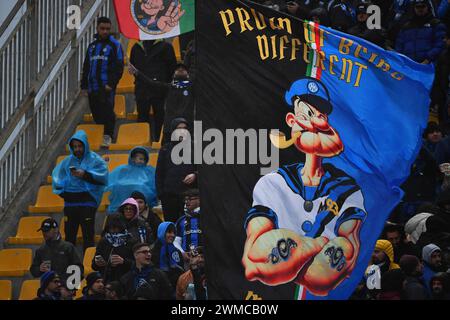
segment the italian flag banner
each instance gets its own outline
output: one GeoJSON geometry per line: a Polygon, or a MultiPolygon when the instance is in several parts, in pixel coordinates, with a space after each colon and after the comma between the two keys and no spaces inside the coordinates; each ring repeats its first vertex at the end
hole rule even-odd
{"type": "Polygon", "coordinates": [[[114,6],[117,19],[119,24],[120,31],[126,38],[141,40],[147,40],[169,38],[191,31],[195,29],[195,0],[114,0],[114,6]]]}

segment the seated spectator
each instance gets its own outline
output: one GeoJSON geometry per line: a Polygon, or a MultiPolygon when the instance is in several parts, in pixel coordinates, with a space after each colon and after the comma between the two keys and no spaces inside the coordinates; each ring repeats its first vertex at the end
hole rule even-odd
{"type": "Polygon", "coordinates": [[[200,222],[200,195],[198,189],[192,189],[185,192],[185,215],[178,220],[176,224],[177,235],[174,243],[175,247],[181,251],[186,260],[188,259],[187,254],[189,252],[194,248],[199,246],[203,246],[203,234],[200,222]]]}
{"type": "Polygon", "coordinates": [[[172,289],[169,281],[165,273],[153,266],[151,260],[152,257],[149,245],[144,243],[138,243],[133,248],[133,252],[135,260],[135,264],[128,273],[123,276],[120,281],[127,299],[133,299],[141,286],[148,286],[150,291],[149,295],[145,296],[151,300],[167,300],[171,298],[172,289]]]}
{"type": "Polygon", "coordinates": [[[206,280],[205,265],[202,247],[198,247],[190,252],[190,259],[189,270],[182,274],[179,278],[177,282],[176,291],[176,300],[207,300],[206,280]]]}
{"type": "Polygon", "coordinates": [[[96,248],[95,256],[92,261],[92,269],[101,273],[105,282],[118,281],[123,275],[129,271],[133,263],[133,257],[132,248],[136,241],[130,237],[120,219],[119,214],[114,214],[109,217],[104,233],[96,248]]]}
{"type": "Polygon", "coordinates": [[[156,235],[159,224],[162,222],[159,216],[150,208],[148,206],[144,195],[138,191],[134,191],[131,195],[131,198],[135,199],[138,204],[139,208],[139,218],[151,231],[152,236],[151,243],[156,242],[156,235]]]}
{"type": "Polygon", "coordinates": [[[109,197],[110,203],[108,210],[109,213],[113,213],[117,211],[118,207],[126,200],[133,191],[138,191],[144,194],[147,203],[152,207],[157,204],[155,181],[155,169],[147,164],[149,160],[149,152],[143,147],[136,147],[131,150],[129,154],[129,160],[127,165],[122,165],[113,170],[110,175],[109,178],[108,186],[105,191],[110,191],[111,193],[109,197]]]}
{"type": "Polygon", "coordinates": [[[121,300],[123,296],[123,291],[122,286],[119,281],[113,281],[108,283],[107,283],[105,287],[105,300],[121,300]]]}
{"type": "Polygon", "coordinates": [[[430,285],[431,291],[431,299],[434,300],[450,300],[450,296],[449,275],[448,273],[440,272],[441,273],[436,273],[430,280],[429,287],[430,285]]]}
{"type": "Polygon", "coordinates": [[[434,244],[429,244],[423,248],[422,253],[422,258],[424,266],[423,273],[423,277],[429,294],[431,294],[431,290],[430,283],[431,279],[436,273],[440,272],[445,271],[442,264],[441,249],[434,244]]]}
{"type": "Polygon", "coordinates": [[[130,234],[132,241],[136,242],[147,243],[153,238],[152,231],[146,224],[146,223],[139,219],[139,207],[136,201],[132,198],[127,198],[118,209],[118,214],[122,223],[126,230],[128,234],[130,234]]]}
{"type": "Polygon", "coordinates": [[[61,284],[61,280],[57,273],[53,271],[48,271],[43,273],[40,279],[40,287],[37,292],[37,297],[33,300],[61,300],[61,295],[60,290],[61,284]]]}
{"type": "Polygon", "coordinates": [[[380,269],[381,275],[390,270],[397,269],[400,267],[394,262],[394,250],[390,242],[386,240],[377,240],[373,254],[372,253],[371,264],[377,265],[380,269]]]}
{"type": "Polygon", "coordinates": [[[172,121],[171,126],[171,132],[174,133],[174,137],[179,136],[179,140],[169,142],[163,146],[159,153],[156,171],[156,185],[158,196],[161,201],[163,213],[166,221],[176,222],[183,213],[184,207],[184,200],[183,193],[190,188],[195,188],[196,184],[197,176],[194,164],[175,164],[172,160],[171,154],[174,147],[188,135],[188,124],[186,120],[182,118],[177,118],[172,121]]]}
{"type": "Polygon", "coordinates": [[[437,19],[433,17],[430,6],[427,0],[414,0],[414,14],[412,18],[403,25],[396,39],[395,50],[403,54],[420,63],[425,64],[434,63],[437,59],[444,48],[445,26],[437,19]]]}
{"type": "Polygon", "coordinates": [[[108,181],[108,171],[106,163],[99,155],[94,152],[90,151],[87,135],[83,130],[78,130],[69,141],[70,151],[71,155],[67,157],[53,170],[52,175],[53,192],[61,196],[64,200],[65,232],[66,240],[75,245],[78,229],[80,225],[83,233],[83,249],[94,246],[95,226],[95,216],[97,209],[100,204],[103,193],[108,181]]]}
{"type": "Polygon", "coordinates": [[[405,234],[401,225],[389,223],[387,223],[383,231],[382,238],[388,240],[392,245],[394,249],[394,262],[399,263],[401,257],[405,254],[415,255],[418,256],[418,250],[412,242],[406,240],[405,234]]]}
{"type": "Polygon", "coordinates": [[[171,284],[173,289],[175,289],[178,278],[184,272],[183,265],[182,253],[175,247],[174,243],[176,232],[175,224],[168,222],[162,222],[158,229],[158,239],[155,243],[152,250],[152,261],[154,266],[165,272],[171,284]]]}
{"type": "Polygon", "coordinates": [[[78,300],[104,300],[105,298],[105,291],[103,279],[100,273],[98,272],[93,272],[89,274],[88,274],[86,278],[86,286],[83,288],[82,293],[83,291],[83,295],[82,297],[77,299],[78,300]]]}
{"type": "Polygon", "coordinates": [[[30,269],[30,273],[35,277],[40,277],[46,272],[53,271],[62,277],[63,281],[71,274],[67,274],[67,268],[72,265],[76,265],[80,267],[80,273],[83,274],[84,269],[82,261],[75,247],[72,243],[62,240],[57,223],[53,218],[48,218],[43,221],[40,228],[36,231],[42,231],[44,242],[36,251],[30,269]]]}
{"type": "Polygon", "coordinates": [[[402,300],[425,300],[429,298],[427,292],[425,285],[422,280],[423,270],[423,265],[417,257],[410,255],[404,255],[400,260],[400,266],[406,277],[404,283],[403,287],[402,300]]]}
{"type": "Polygon", "coordinates": [[[377,298],[379,300],[401,300],[401,294],[402,294],[404,278],[405,278],[403,271],[400,269],[394,269],[386,272],[382,275],[381,280],[381,287],[380,292],[377,298]]]}
{"type": "Polygon", "coordinates": [[[345,32],[355,24],[356,20],[356,13],[355,9],[352,5],[350,0],[336,0],[329,8],[329,19],[330,17],[331,28],[344,32],[345,32]]]}
{"type": "Polygon", "coordinates": [[[76,294],[76,289],[74,290],[69,289],[66,281],[63,281],[61,284],[60,289],[60,293],[61,299],[59,300],[74,300],[74,298],[76,294]]]}
{"type": "Polygon", "coordinates": [[[384,48],[385,46],[386,38],[385,40],[384,30],[380,29],[369,29],[367,22],[369,16],[367,12],[367,8],[373,3],[367,2],[360,2],[357,6],[356,10],[356,14],[357,22],[354,26],[350,27],[347,31],[348,33],[364,39],[377,45],[384,48]]]}
{"type": "Polygon", "coordinates": [[[426,129],[425,130],[423,136],[425,140],[424,142],[424,146],[433,156],[435,159],[435,152],[437,144],[442,140],[443,136],[442,130],[440,129],[439,125],[435,122],[429,122],[426,129]]]}

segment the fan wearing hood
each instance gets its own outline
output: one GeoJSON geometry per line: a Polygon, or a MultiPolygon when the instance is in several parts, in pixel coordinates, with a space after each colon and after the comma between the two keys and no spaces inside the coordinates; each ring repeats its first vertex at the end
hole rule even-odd
{"type": "Polygon", "coordinates": [[[70,155],[63,160],[60,164],[56,166],[52,173],[52,184],[54,193],[61,196],[64,200],[64,215],[66,220],[65,227],[66,240],[75,245],[78,228],[81,225],[83,236],[83,245],[84,249],[94,246],[95,224],[95,214],[100,203],[105,188],[108,182],[108,170],[105,161],[97,154],[90,149],[86,133],[82,130],[79,130],[70,138],[69,143],[70,155]]]}
{"type": "MultiPolygon", "coordinates": [[[[133,242],[138,243],[151,243],[153,237],[151,229],[147,226],[145,222],[139,219],[139,208],[138,204],[134,198],[128,198],[122,203],[118,209],[117,215],[118,215],[120,220],[126,231],[129,235],[133,242]]],[[[108,223],[110,218],[114,217],[116,215],[109,215],[107,222],[108,223]]]]}
{"type": "Polygon", "coordinates": [[[110,197],[109,195],[110,204],[107,212],[112,213],[116,212],[119,207],[134,191],[138,191],[144,194],[146,202],[151,208],[157,204],[155,180],[155,169],[147,164],[149,160],[149,153],[147,149],[143,147],[136,147],[130,151],[129,156],[128,164],[119,166],[111,172],[106,190],[111,192],[110,197]]]}
{"type": "Polygon", "coordinates": [[[372,255],[372,264],[377,265],[380,269],[382,276],[386,272],[390,270],[398,269],[399,265],[394,262],[394,250],[392,245],[389,241],[385,240],[377,240],[374,251],[372,255]]]}
{"type": "Polygon", "coordinates": [[[114,214],[109,217],[107,226],[96,248],[95,256],[92,261],[92,269],[101,273],[106,283],[113,281],[118,281],[125,274],[129,271],[134,261],[132,249],[133,246],[136,242],[127,231],[121,221],[119,214],[114,214]]]}
{"type": "Polygon", "coordinates": [[[163,213],[166,221],[176,222],[183,214],[184,210],[184,198],[183,193],[189,189],[197,187],[197,175],[195,166],[192,164],[175,164],[172,160],[171,154],[173,149],[177,144],[188,136],[189,125],[186,119],[182,118],[176,118],[171,123],[171,136],[178,137],[179,141],[171,141],[165,144],[160,151],[156,169],[156,185],[158,197],[161,201],[163,213]]]}
{"type": "Polygon", "coordinates": [[[170,222],[162,222],[158,228],[158,239],[155,243],[152,250],[152,261],[155,267],[158,268],[166,273],[173,288],[175,288],[179,277],[184,273],[182,253],[175,247],[174,242],[176,234],[176,228],[174,223],[170,222]]]}
{"type": "Polygon", "coordinates": [[[442,263],[441,250],[437,245],[433,244],[429,244],[422,249],[422,258],[424,266],[423,272],[423,276],[425,284],[429,294],[431,295],[431,291],[430,282],[432,278],[436,273],[440,272],[445,271],[445,269],[442,263]]]}
{"type": "Polygon", "coordinates": [[[417,62],[424,64],[434,63],[444,49],[444,39],[446,32],[446,26],[433,16],[432,8],[428,0],[415,0],[412,2],[414,13],[411,19],[404,24],[397,37],[395,43],[395,50],[409,57],[417,62]]]}

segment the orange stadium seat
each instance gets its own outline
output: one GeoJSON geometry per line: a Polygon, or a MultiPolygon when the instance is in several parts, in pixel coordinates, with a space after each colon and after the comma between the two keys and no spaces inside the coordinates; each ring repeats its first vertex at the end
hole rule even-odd
{"type": "Polygon", "coordinates": [[[94,247],[91,247],[87,248],[84,254],[83,262],[84,270],[84,275],[86,276],[90,273],[94,271],[91,266],[92,266],[92,261],[94,257],[96,250],[96,248],[94,247]]]}
{"type": "Polygon", "coordinates": [[[11,300],[12,298],[12,282],[9,280],[0,280],[0,300],[11,300]]]}
{"type": "Polygon", "coordinates": [[[115,144],[111,144],[109,147],[110,150],[129,150],[137,146],[144,146],[151,147],[150,132],[150,127],[148,123],[133,123],[131,124],[125,124],[121,125],[118,132],[117,143],[115,144]]]}
{"type": "MultiPolygon", "coordinates": [[[[86,133],[88,138],[89,146],[90,144],[90,149],[96,151],[100,150],[101,146],[103,142],[104,129],[104,125],[90,124],[82,124],[84,125],[79,125],[77,126],[76,131],[80,130],[84,130],[86,133]]],[[[65,150],[69,151],[69,147],[67,145],[65,150]]]]}
{"type": "Polygon", "coordinates": [[[83,279],[80,285],[80,287],[77,291],[75,297],[75,299],[81,298],[83,295],[82,291],[85,286],[86,286],[86,279],[83,279]]]}
{"type": "MultiPolygon", "coordinates": [[[[125,119],[126,117],[126,109],[125,96],[123,95],[115,95],[114,111],[117,119],[125,119]]],[[[87,114],[84,114],[83,119],[86,122],[91,122],[93,121],[93,117],[91,113],[87,114]]]]}
{"type": "MultiPolygon", "coordinates": [[[[138,117],[137,107],[135,105],[135,108],[133,112],[127,114],[126,118],[131,121],[137,121],[138,117]]],[[[152,116],[154,115],[154,112],[153,107],[150,107],[149,115],[152,116]]]]}
{"type": "MultiPolygon", "coordinates": [[[[62,156],[58,156],[56,163],[55,167],[57,165],[68,156],[66,155],[60,155],[62,156]]],[[[47,183],[51,184],[52,183],[52,179],[51,175],[47,177],[47,183]]]]}
{"type": "Polygon", "coordinates": [[[37,231],[40,227],[42,222],[49,217],[47,216],[34,216],[30,217],[22,217],[19,222],[16,236],[7,238],[7,242],[10,244],[41,244],[43,241],[43,237],[41,232],[37,231]]]}
{"type": "Polygon", "coordinates": [[[28,207],[28,211],[31,213],[54,213],[61,212],[64,206],[64,202],[62,198],[52,192],[52,186],[50,185],[40,186],[38,193],[36,201],[34,205],[28,207]]]}
{"type": "Polygon", "coordinates": [[[109,172],[111,172],[116,168],[121,165],[123,165],[128,164],[128,160],[129,156],[128,154],[106,154],[108,155],[104,155],[103,157],[107,163],[109,172]]]}
{"type": "Polygon", "coordinates": [[[103,195],[100,206],[99,205],[98,211],[101,212],[106,211],[106,207],[110,204],[109,198],[110,192],[105,192],[103,195]]]}
{"type": "Polygon", "coordinates": [[[156,168],[158,156],[160,154],[156,153],[150,153],[150,156],[149,165],[156,168]]]}
{"type": "Polygon", "coordinates": [[[14,277],[19,277],[23,276],[28,273],[32,262],[32,249],[17,249],[6,249],[0,250],[0,276],[3,277],[13,276],[14,277]]]}
{"type": "Polygon", "coordinates": [[[151,148],[155,150],[159,150],[161,148],[162,144],[164,128],[163,126],[160,133],[160,138],[158,142],[152,142],[151,148]]]}
{"type": "Polygon", "coordinates": [[[182,58],[180,46],[180,41],[178,36],[174,38],[173,37],[172,45],[174,49],[175,54],[177,62],[181,62],[182,60],[182,58]]]}
{"type": "Polygon", "coordinates": [[[22,283],[21,289],[20,291],[19,300],[32,300],[37,297],[37,292],[40,286],[40,280],[36,279],[32,280],[24,280],[22,283]]]}
{"type": "Polygon", "coordinates": [[[128,68],[125,68],[121,78],[117,86],[116,92],[119,93],[133,93],[135,88],[134,80],[135,80],[134,76],[129,73],[127,69],[128,68]]]}

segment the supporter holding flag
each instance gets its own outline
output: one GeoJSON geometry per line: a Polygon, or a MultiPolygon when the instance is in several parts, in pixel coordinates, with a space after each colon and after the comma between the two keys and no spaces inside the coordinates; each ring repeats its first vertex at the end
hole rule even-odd
{"type": "Polygon", "coordinates": [[[70,156],[66,157],[52,172],[52,176],[53,192],[61,196],[64,200],[65,232],[66,240],[75,245],[76,241],[77,232],[80,225],[83,233],[83,248],[94,247],[95,223],[95,215],[98,207],[99,207],[104,190],[108,182],[108,170],[105,161],[97,154],[90,149],[86,133],[82,130],[79,130],[70,138],[69,142],[70,156]]]}
{"type": "Polygon", "coordinates": [[[155,179],[155,169],[151,166],[147,165],[149,161],[149,153],[147,149],[143,147],[136,147],[130,150],[128,164],[119,166],[112,171],[109,177],[108,185],[105,191],[110,191],[111,193],[109,197],[110,203],[108,210],[109,213],[113,213],[117,211],[119,207],[134,191],[138,191],[145,196],[145,202],[151,207],[157,205],[155,179]]]}

